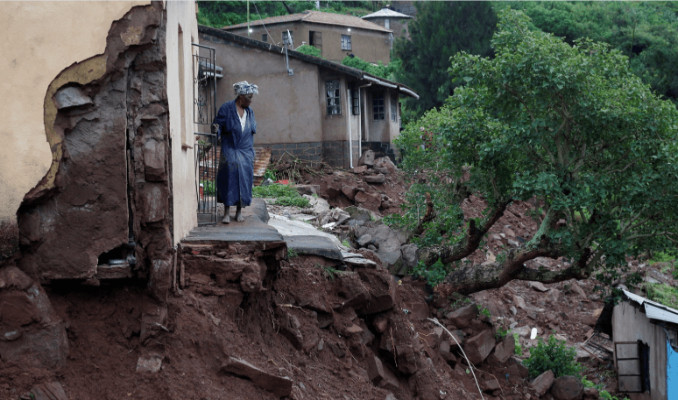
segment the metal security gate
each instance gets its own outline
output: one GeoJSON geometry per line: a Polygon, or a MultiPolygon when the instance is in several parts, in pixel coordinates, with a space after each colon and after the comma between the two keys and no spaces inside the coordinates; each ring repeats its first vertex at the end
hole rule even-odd
{"type": "Polygon", "coordinates": [[[219,153],[217,142],[217,136],[211,132],[211,125],[216,113],[216,80],[222,77],[222,68],[216,65],[216,49],[198,44],[193,44],[193,74],[194,78],[193,87],[193,119],[196,127],[195,136],[195,142],[196,195],[198,202],[198,226],[217,224],[217,218],[216,176],[218,167],[219,153]]]}

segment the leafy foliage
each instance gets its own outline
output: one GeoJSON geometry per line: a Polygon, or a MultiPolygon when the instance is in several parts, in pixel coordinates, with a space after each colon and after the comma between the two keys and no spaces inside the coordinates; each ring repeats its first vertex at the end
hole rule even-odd
{"type": "Polygon", "coordinates": [[[633,72],[640,77],[656,91],[678,102],[678,77],[675,73],[675,66],[678,62],[678,5],[670,2],[513,2],[508,4],[511,8],[523,10],[532,20],[536,27],[562,37],[570,43],[585,37],[598,41],[606,42],[630,58],[630,66],[633,72]]]}
{"type": "Polygon", "coordinates": [[[678,309],[678,289],[666,284],[662,283],[645,283],[645,289],[647,296],[649,299],[673,308],[678,309]]]}
{"type": "MultiPolygon", "coordinates": [[[[463,53],[451,58],[451,79],[464,82],[440,109],[429,110],[420,120],[408,125],[397,143],[404,157],[402,165],[414,182],[408,195],[403,217],[393,219],[401,225],[422,233],[417,236],[421,246],[431,248],[452,247],[452,255],[441,258],[446,265],[455,258],[456,250],[476,249],[480,243],[470,241],[471,233],[485,236],[488,227],[511,201],[532,200],[542,207],[543,213],[536,215],[539,231],[520,248],[497,258],[506,261],[503,277],[550,281],[589,276],[595,267],[604,266],[598,276],[602,279],[615,279],[617,268],[626,266],[625,256],[674,249],[678,216],[678,186],[665,184],[675,180],[678,175],[676,136],[678,129],[678,112],[672,103],[661,99],[628,68],[628,57],[604,44],[582,39],[571,45],[554,36],[531,28],[529,18],[519,11],[507,10],[501,14],[498,30],[492,40],[495,57],[491,59],[463,53]],[[525,269],[524,262],[537,256],[567,257],[572,265],[567,270],[552,274],[525,269]],[[484,199],[487,204],[483,217],[464,223],[459,204],[472,193],[484,199]],[[423,219],[427,192],[435,210],[435,218],[423,219]]],[[[426,263],[431,265],[439,256],[426,263]]]]}
{"type": "Polygon", "coordinates": [[[490,39],[497,21],[495,12],[490,3],[480,2],[416,2],[417,18],[408,24],[410,36],[409,40],[397,39],[394,48],[394,59],[400,59],[402,66],[397,75],[397,80],[409,86],[422,97],[418,101],[408,100],[405,108],[414,111],[415,116],[420,116],[426,110],[443,105],[447,97],[451,95],[454,88],[458,83],[450,80],[447,71],[450,57],[462,50],[482,56],[491,54],[490,39]]]}
{"type": "Polygon", "coordinates": [[[304,44],[304,45],[300,46],[294,50],[304,54],[320,58],[322,58],[321,51],[321,50],[314,46],[304,44]]]}
{"type": "Polygon", "coordinates": [[[528,368],[531,379],[549,370],[553,372],[555,377],[566,376],[570,376],[581,377],[582,367],[576,360],[576,351],[574,348],[567,346],[565,341],[557,340],[552,334],[546,343],[541,339],[538,341],[537,346],[530,348],[530,357],[522,362],[528,368]]]}
{"type": "Polygon", "coordinates": [[[397,68],[398,62],[392,62],[388,65],[384,65],[380,62],[377,64],[373,64],[358,57],[354,56],[347,56],[342,60],[342,64],[344,65],[362,70],[370,74],[386,79],[393,79],[393,75],[396,68],[397,68]]]}

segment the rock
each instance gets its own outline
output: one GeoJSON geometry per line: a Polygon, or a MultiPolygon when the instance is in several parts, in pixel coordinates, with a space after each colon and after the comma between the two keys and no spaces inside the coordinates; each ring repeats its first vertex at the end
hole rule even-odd
{"type": "Polygon", "coordinates": [[[576,295],[585,299],[587,296],[584,290],[579,285],[576,281],[572,281],[572,283],[570,286],[571,291],[576,295]]]}
{"type": "Polygon", "coordinates": [[[513,295],[512,298],[512,300],[516,307],[517,307],[521,309],[526,310],[527,308],[525,300],[521,297],[517,295],[513,295]]]}
{"type": "Polygon", "coordinates": [[[554,381],[554,376],[553,371],[549,370],[536,377],[530,384],[531,388],[536,392],[539,397],[543,396],[551,387],[554,381]]]}
{"type": "Polygon", "coordinates": [[[526,337],[526,336],[530,335],[531,331],[530,327],[528,326],[523,326],[515,328],[514,328],[509,332],[517,334],[520,336],[526,337]]]}
{"type": "Polygon", "coordinates": [[[584,399],[589,400],[598,400],[600,396],[598,389],[594,387],[584,388],[584,399]]]}
{"type": "Polygon", "coordinates": [[[446,314],[446,318],[450,320],[453,325],[458,328],[464,328],[470,325],[471,321],[476,318],[478,314],[478,310],[475,304],[469,304],[451,312],[446,314]]]}
{"type": "Polygon", "coordinates": [[[42,287],[19,269],[13,266],[0,269],[0,277],[4,283],[4,288],[0,290],[0,358],[3,364],[8,364],[20,365],[25,368],[38,368],[57,369],[65,363],[68,352],[68,342],[64,323],[52,307],[48,297],[42,287]]]}
{"type": "Polygon", "coordinates": [[[250,363],[240,358],[229,356],[225,364],[221,367],[220,371],[232,374],[250,379],[256,385],[275,394],[280,397],[289,397],[291,394],[293,381],[287,377],[281,377],[267,373],[250,363]]]}
{"type": "Polygon", "coordinates": [[[541,282],[537,282],[531,281],[530,283],[529,281],[529,286],[533,289],[540,292],[547,292],[549,289],[544,286],[541,282]]]}
{"type": "Polygon", "coordinates": [[[495,345],[494,335],[490,329],[488,329],[468,339],[464,345],[464,350],[469,359],[474,365],[478,365],[484,361],[489,355],[495,345]]]}
{"type": "Polygon", "coordinates": [[[366,165],[361,165],[353,168],[353,172],[356,174],[363,174],[368,170],[368,166],[366,165]]]}
{"type": "Polygon", "coordinates": [[[357,193],[357,189],[355,186],[343,185],[340,190],[342,194],[344,194],[350,201],[354,201],[356,193],[357,193]]]}
{"type": "Polygon", "coordinates": [[[506,363],[509,359],[515,352],[515,338],[511,335],[508,334],[495,346],[494,351],[491,356],[491,362],[496,363],[502,364],[506,363]]]}
{"type": "Polygon", "coordinates": [[[560,300],[561,292],[561,291],[553,287],[552,287],[547,294],[547,301],[548,301],[552,303],[556,303],[560,300]]]}
{"type": "Polygon", "coordinates": [[[380,173],[379,174],[373,175],[365,175],[363,178],[365,182],[373,184],[383,184],[386,180],[385,175],[380,173]]]}
{"type": "Polygon", "coordinates": [[[374,168],[380,172],[386,174],[391,174],[396,172],[398,168],[396,166],[389,157],[379,157],[374,160],[374,168]]]}
{"type": "Polygon", "coordinates": [[[312,195],[317,195],[319,189],[319,185],[303,184],[295,184],[295,188],[300,194],[305,195],[303,194],[314,196],[312,195]]]}
{"type": "Polygon", "coordinates": [[[330,211],[330,207],[329,203],[325,199],[318,197],[307,195],[303,195],[304,198],[308,199],[313,215],[319,216],[327,213],[330,211]]]}
{"type": "Polygon", "coordinates": [[[93,102],[91,98],[85,94],[83,90],[77,87],[72,86],[59,89],[54,97],[57,109],[61,110],[93,104],[93,102]]]}
{"type": "Polygon", "coordinates": [[[418,263],[418,245],[411,243],[401,246],[401,251],[403,266],[407,268],[406,272],[415,267],[418,263]]]}
{"type": "Polygon", "coordinates": [[[343,210],[348,213],[351,219],[359,222],[359,225],[362,225],[372,220],[376,219],[371,211],[361,207],[357,206],[349,206],[343,210]]]}
{"type": "Polygon", "coordinates": [[[376,316],[373,322],[373,325],[375,329],[378,333],[384,333],[388,327],[389,321],[387,317],[385,315],[381,314],[381,315],[376,316]]]}
{"type": "Polygon", "coordinates": [[[30,398],[34,400],[69,400],[62,386],[59,382],[52,382],[42,383],[34,386],[31,390],[31,394],[30,398]]]}
{"type": "Polygon", "coordinates": [[[380,359],[376,356],[370,356],[367,361],[368,363],[367,367],[368,377],[374,384],[394,391],[399,389],[399,383],[397,378],[391,371],[384,367],[380,359]]]}
{"type": "Polygon", "coordinates": [[[381,195],[378,193],[369,193],[364,191],[360,191],[355,194],[354,201],[359,205],[372,211],[378,212],[381,205],[381,195]]]}
{"type": "Polygon", "coordinates": [[[365,283],[369,293],[369,300],[361,307],[355,309],[360,314],[374,314],[392,309],[396,302],[396,286],[390,274],[377,270],[370,270],[362,269],[358,271],[361,280],[365,283]]]}
{"type": "Polygon", "coordinates": [[[513,316],[517,315],[517,310],[515,306],[511,305],[510,307],[509,305],[509,310],[513,316]]]}
{"type": "Polygon", "coordinates": [[[358,165],[374,166],[375,156],[375,155],[374,151],[370,150],[365,150],[367,151],[364,151],[358,162],[358,165]]]}
{"type": "Polygon", "coordinates": [[[152,355],[140,356],[137,361],[136,372],[145,372],[156,373],[161,370],[163,358],[161,355],[154,354],[152,355]]]}
{"type": "Polygon", "coordinates": [[[349,307],[356,308],[356,309],[363,308],[369,299],[370,298],[370,294],[367,288],[356,273],[345,273],[337,276],[338,284],[338,294],[345,299],[339,308],[349,307]]]}
{"type": "Polygon", "coordinates": [[[555,379],[551,388],[551,393],[555,400],[576,400],[581,399],[584,389],[582,382],[578,379],[572,376],[562,376],[555,379]]]}
{"type": "Polygon", "coordinates": [[[481,390],[485,392],[490,392],[501,388],[501,387],[496,377],[488,375],[481,380],[480,383],[481,390]]]}
{"type": "Polygon", "coordinates": [[[422,300],[418,299],[416,300],[412,300],[404,304],[405,309],[407,310],[412,319],[422,321],[429,317],[429,309],[427,303],[422,300]]]}
{"type": "Polygon", "coordinates": [[[361,247],[365,247],[373,241],[373,237],[369,234],[365,234],[361,236],[356,240],[358,245],[361,247]]]}

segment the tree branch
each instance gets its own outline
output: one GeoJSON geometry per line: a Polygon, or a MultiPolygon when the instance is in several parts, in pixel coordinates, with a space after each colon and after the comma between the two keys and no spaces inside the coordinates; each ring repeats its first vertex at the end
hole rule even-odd
{"type": "Polygon", "coordinates": [[[421,258],[427,266],[433,265],[439,258],[445,264],[460,260],[465,257],[473,253],[479,246],[482,239],[493,225],[502,217],[504,212],[511,201],[505,201],[497,204],[491,211],[491,212],[478,228],[476,225],[475,219],[471,219],[468,224],[468,229],[466,234],[462,240],[454,246],[443,246],[431,249],[425,252],[421,258]]]}

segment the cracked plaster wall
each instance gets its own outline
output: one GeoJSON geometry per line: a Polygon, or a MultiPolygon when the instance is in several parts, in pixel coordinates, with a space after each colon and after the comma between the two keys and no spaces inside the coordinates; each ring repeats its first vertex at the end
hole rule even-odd
{"type": "Polygon", "coordinates": [[[49,144],[46,140],[44,124],[44,104],[45,94],[51,82],[63,69],[76,62],[104,52],[108,30],[112,21],[121,18],[134,5],[150,3],[148,1],[84,2],[39,2],[9,1],[0,3],[0,26],[10,35],[0,42],[0,53],[4,55],[0,61],[0,75],[6,78],[0,80],[0,91],[4,98],[3,105],[0,109],[0,137],[3,143],[0,149],[0,221],[15,223],[17,211],[25,194],[43,178],[50,168],[52,157],[49,144]]]}

